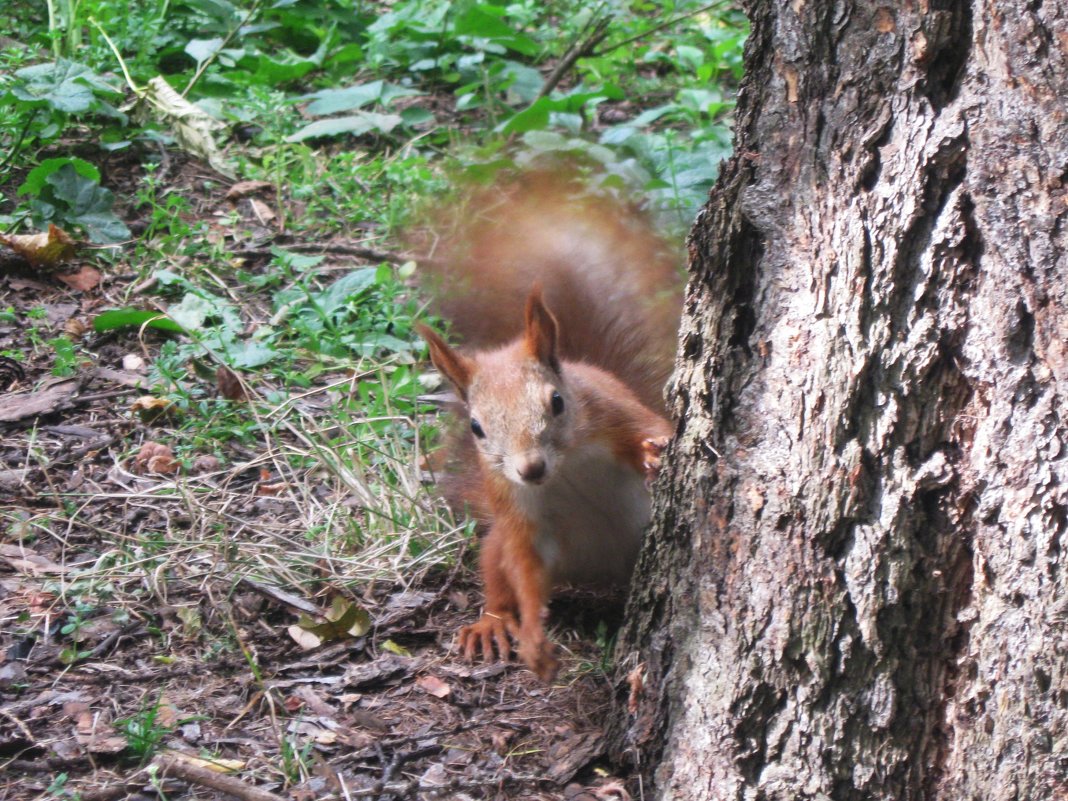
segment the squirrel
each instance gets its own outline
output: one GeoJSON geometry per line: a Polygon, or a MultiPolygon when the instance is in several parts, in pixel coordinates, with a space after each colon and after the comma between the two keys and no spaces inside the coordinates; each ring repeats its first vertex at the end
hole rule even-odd
{"type": "Polygon", "coordinates": [[[672,366],[681,300],[681,283],[674,254],[644,217],[624,203],[593,195],[556,173],[531,173],[507,185],[478,191],[438,221],[432,249],[423,263],[431,278],[434,308],[463,340],[462,351],[424,324],[416,327],[428,345],[431,362],[457,391],[462,428],[447,446],[452,469],[443,482],[454,507],[466,507],[488,531],[481,545],[480,564],[486,603],[479,621],[460,629],[457,642],[464,658],[509,659],[515,638],[520,659],[543,680],[551,682],[560,667],[555,648],[546,637],[543,623],[551,590],[563,585],[626,586],[651,514],[649,484],[673,428],[664,410],[663,389],[672,366]]]}

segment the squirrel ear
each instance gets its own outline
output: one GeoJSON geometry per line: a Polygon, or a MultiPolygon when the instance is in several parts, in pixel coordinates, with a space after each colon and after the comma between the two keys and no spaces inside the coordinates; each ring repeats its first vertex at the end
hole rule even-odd
{"type": "Polygon", "coordinates": [[[472,360],[464,356],[449,346],[439,334],[424,324],[416,324],[415,328],[428,344],[430,357],[433,364],[456,388],[462,400],[466,402],[468,389],[474,372],[474,364],[472,360]]]}
{"type": "Polygon", "coordinates": [[[526,306],[525,319],[526,324],[525,341],[529,353],[540,362],[556,372],[561,371],[557,355],[558,323],[544,302],[540,285],[535,285],[528,298],[526,306]]]}

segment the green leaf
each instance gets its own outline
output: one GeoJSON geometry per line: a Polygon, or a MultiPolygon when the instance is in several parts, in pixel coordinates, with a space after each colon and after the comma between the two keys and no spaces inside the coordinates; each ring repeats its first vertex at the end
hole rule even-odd
{"type": "Polygon", "coordinates": [[[284,269],[299,272],[309,271],[324,261],[325,257],[320,255],[307,255],[289,251],[272,245],[271,251],[273,263],[284,269]]]}
{"type": "Polygon", "coordinates": [[[59,222],[82,227],[92,242],[103,243],[117,242],[130,238],[130,231],[112,211],[113,196],[110,191],[100,186],[94,181],[80,175],[73,164],[65,164],[47,177],[38,198],[31,203],[35,223],[43,228],[47,222],[59,222]]]}
{"type": "Polygon", "coordinates": [[[259,367],[270,362],[278,355],[276,350],[260,342],[254,341],[248,341],[240,343],[235,343],[229,347],[227,353],[232,361],[232,366],[246,368],[252,368],[259,367]]]}
{"type": "Polygon", "coordinates": [[[55,362],[52,371],[53,375],[62,377],[74,374],[77,364],[77,358],[73,342],[67,337],[59,337],[49,340],[48,344],[51,345],[56,355],[55,362]]]}
{"type": "Polygon", "coordinates": [[[213,38],[211,39],[196,39],[190,40],[183,51],[196,61],[198,67],[221,50],[225,42],[223,38],[213,38]]]}
{"type": "Polygon", "coordinates": [[[436,122],[436,116],[428,109],[412,106],[401,111],[400,115],[404,125],[411,127],[430,124],[436,122]]]}
{"type": "Polygon", "coordinates": [[[540,51],[540,47],[536,41],[515,31],[501,19],[505,12],[505,8],[486,4],[479,4],[470,6],[457,17],[454,26],[455,34],[484,38],[527,56],[536,56],[540,51]]]}
{"type": "Polygon", "coordinates": [[[217,304],[194,293],[187,293],[179,304],[169,307],[168,315],[184,329],[188,331],[197,331],[203,328],[207,318],[218,315],[217,304]]]}
{"type": "Polygon", "coordinates": [[[420,92],[380,80],[367,83],[359,84],[339,89],[326,89],[306,95],[299,99],[313,99],[306,109],[307,114],[315,116],[323,116],[356,109],[376,102],[386,104],[398,97],[419,96],[420,92]]]}
{"type": "Polygon", "coordinates": [[[499,131],[506,134],[517,133],[522,133],[534,130],[540,130],[548,127],[550,112],[554,103],[550,98],[544,97],[539,99],[525,109],[515,114],[498,127],[499,131]]]}
{"type": "Polygon", "coordinates": [[[373,131],[388,133],[401,123],[402,119],[399,115],[370,112],[361,112],[357,114],[316,121],[287,137],[286,142],[293,143],[319,137],[337,136],[343,134],[360,135],[373,131]]]}
{"type": "Polygon", "coordinates": [[[96,316],[93,321],[94,330],[99,333],[130,327],[138,327],[145,326],[160,330],[181,333],[185,330],[181,326],[164,314],[158,311],[128,308],[105,311],[96,316]]]}
{"type": "Polygon", "coordinates": [[[106,83],[87,66],[61,58],[57,62],[36,65],[19,70],[15,73],[16,79],[11,88],[11,93],[21,100],[43,103],[61,112],[74,114],[94,110],[103,110],[105,105],[97,99],[97,95],[121,100],[122,94],[106,83]]]}
{"type": "Polygon", "coordinates": [[[360,294],[376,282],[377,269],[372,267],[358,269],[349,273],[336,281],[324,290],[316,299],[323,311],[329,314],[344,306],[349,299],[360,294]]]}
{"type": "Polygon", "coordinates": [[[19,196],[27,194],[38,196],[46,184],[46,179],[65,165],[71,165],[78,175],[95,183],[99,183],[101,177],[98,169],[90,163],[78,158],[61,157],[46,160],[36,167],[29,173],[17,192],[19,196]]]}

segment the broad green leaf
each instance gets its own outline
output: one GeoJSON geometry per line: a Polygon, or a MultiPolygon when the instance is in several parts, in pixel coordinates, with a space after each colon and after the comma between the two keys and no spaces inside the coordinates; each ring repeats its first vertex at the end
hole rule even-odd
{"type": "Polygon", "coordinates": [[[436,117],[430,110],[413,106],[400,111],[400,115],[404,125],[411,127],[430,124],[436,122],[436,117]]]}
{"type": "Polygon", "coordinates": [[[159,311],[128,308],[105,311],[96,316],[93,321],[94,330],[99,333],[124,328],[145,326],[161,330],[181,333],[185,330],[166,315],[159,311]]]}
{"type": "Polygon", "coordinates": [[[548,127],[550,112],[554,103],[550,98],[544,97],[539,99],[525,109],[515,114],[497,127],[499,131],[506,134],[517,133],[522,133],[534,130],[540,130],[548,127]]]}
{"type": "Polygon", "coordinates": [[[78,158],[61,157],[46,160],[30,171],[22,185],[18,189],[17,194],[21,196],[27,194],[37,196],[45,185],[48,177],[66,165],[71,165],[78,175],[95,183],[99,183],[101,175],[98,169],[90,163],[78,158]]]}
{"type": "Polygon", "coordinates": [[[301,254],[296,252],[288,251],[282,248],[272,246],[271,251],[273,261],[282,267],[299,272],[305,272],[314,268],[324,261],[325,257],[320,255],[301,254]]]}
{"type": "Polygon", "coordinates": [[[117,242],[129,238],[130,232],[122,222],[111,210],[113,203],[113,194],[95,182],[80,175],[73,164],[65,164],[47,177],[37,199],[31,203],[35,223],[42,228],[47,223],[61,222],[82,227],[92,242],[100,243],[117,242]]]}
{"type": "Polygon", "coordinates": [[[292,143],[319,137],[337,136],[343,134],[360,135],[373,131],[385,134],[391,131],[403,121],[399,115],[370,112],[361,112],[357,114],[316,121],[287,137],[285,141],[292,143]]]}
{"type": "Polygon", "coordinates": [[[253,368],[261,366],[270,362],[278,355],[276,350],[260,342],[254,341],[248,341],[234,344],[227,349],[227,353],[231,359],[234,367],[253,368]]]}
{"type": "Polygon", "coordinates": [[[199,66],[212,57],[221,50],[225,42],[223,38],[213,38],[211,39],[196,39],[190,40],[184,49],[184,52],[193,58],[199,66]]]}
{"type": "Polygon", "coordinates": [[[305,95],[302,99],[313,99],[306,109],[307,114],[321,116],[357,109],[375,102],[386,104],[398,97],[419,96],[421,92],[380,80],[338,89],[328,89],[305,95]]]}
{"type": "Polygon", "coordinates": [[[74,114],[94,110],[105,110],[104,105],[97,100],[97,95],[118,99],[122,97],[121,93],[106,83],[87,66],[64,59],[52,63],[40,64],[18,70],[15,74],[17,80],[11,85],[11,93],[21,100],[43,102],[61,112],[74,114]]]}
{"type": "Polygon", "coordinates": [[[505,61],[502,70],[502,76],[511,81],[507,87],[509,94],[515,95],[518,100],[524,103],[531,103],[536,99],[544,84],[544,78],[538,69],[513,61],[505,61]]]}
{"type": "Polygon", "coordinates": [[[470,5],[457,16],[453,29],[457,35],[464,35],[488,39],[523,55],[534,56],[540,52],[540,47],[536,41],[514,30],[501,18],[505,12],[504,8],[486,4],[470,5]]]}
{"type": "Polygon", "coordinates": [[[183,298],[181,302],[168,308],[168,315],[183,328],[189,331],[197,331],[203,328],[207,319],[218,314],[217,304],[196,294],[188,293],[183,298]]]}
{"type": "Polygon", "coordinates": [[[372,267],[358,269],[349,273],[336,281],[324,290],[316,299],[323,311],[329,314],[344,306],[349,299],[361,293],[376,282],[377,269],[372,267]]]}

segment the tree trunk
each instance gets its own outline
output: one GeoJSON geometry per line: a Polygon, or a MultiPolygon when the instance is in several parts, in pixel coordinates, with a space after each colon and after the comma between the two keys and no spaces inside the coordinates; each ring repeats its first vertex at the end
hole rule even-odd
{"type": "Polygon", "coordinates": [[[680,427],[660,482],[655,523],[640,562],[620,649],[622,672],[644,665],[644,684],[621,715],[615,738],[663,799],[1020,799],[1061,799],[1068,794],[1068,575],[1063,569],[1068,501],[1068,6],[1063,0],[932,0],[881,4],[850,0],[750,2],[752,29],[737,116],[736,151],[691,235],[691,278],[672,397],[680,427]]]}

